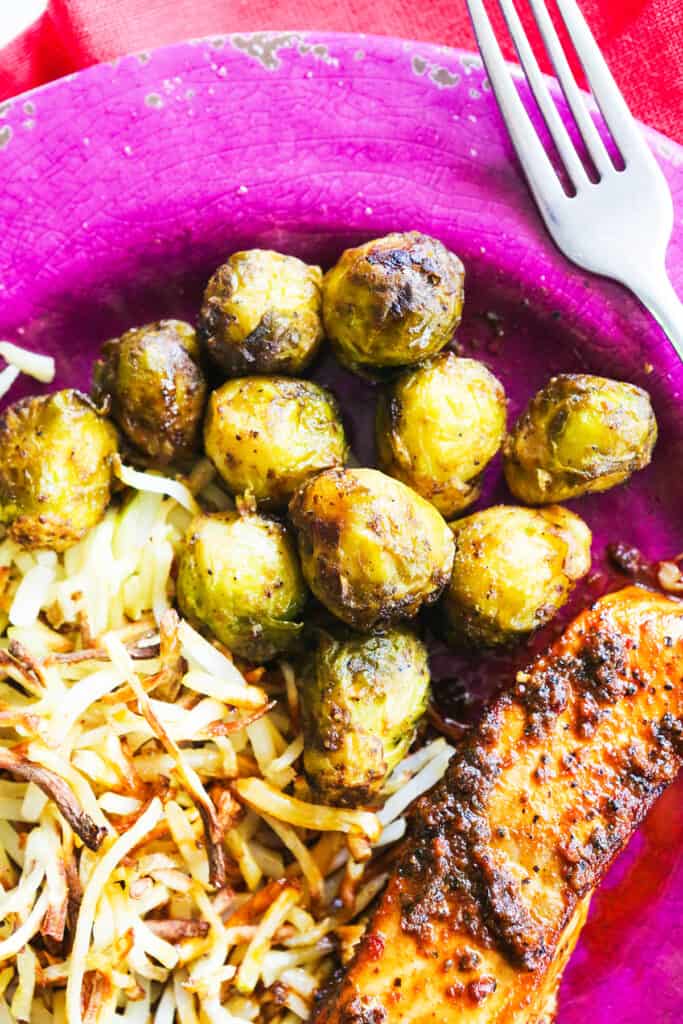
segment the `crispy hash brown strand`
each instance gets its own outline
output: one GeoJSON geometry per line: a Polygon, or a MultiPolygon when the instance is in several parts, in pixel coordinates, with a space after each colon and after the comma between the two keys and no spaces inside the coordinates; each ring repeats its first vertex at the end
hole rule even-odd
{"type": "Polygon", "coordinates": [[[489,708],[479,727],[453,757],[444,780],[416,804],[406,847],[348,972],[314,1018],[315,1024],[421,1024],[438,1020],[474,1024],[541,1024],[552,1019],[555,990],[584,920],[590,895],[662,790],[675,778],[683,753],[683,604],[632,586],[607,597],[580,615],[556,644],[489,708]]]}
{"type": "Polygon", "coordinates": [[[338,955],[347,963],[365,926],[364,914],[386,882],[389,864],[406,829],[405,809],[441,779],[454,749],[442,737],[431,740],[401,759],[378,791],[376,811],[321,805],[307,787],[303,769],[304,740],[296,669],[284,662],[264,668],[235,662],[223,646],[200,635],[173,608],[176,561],[189,525],[198,510],[227,510],[230,501],[204,459],[184,481],[117,465],[116,472],[128,490],[85,537],[66,552],[23,550],[0,531],[0,1020],[40,1024],[109,1024],[113,1019],[190,1024],[294,1024],[308,1020],[317,990],[327,981],[338,955]]]}

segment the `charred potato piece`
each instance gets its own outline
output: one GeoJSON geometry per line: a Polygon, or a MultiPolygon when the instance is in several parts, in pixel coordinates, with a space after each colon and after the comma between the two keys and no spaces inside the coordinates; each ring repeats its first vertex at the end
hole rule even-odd
{"type": "Polygon", "coordinates": [[[397,367],[414,364],[439,351],[450,341],[460,321],[464,295],[464,270],[461,261],[440,242],[418,232],[391,234],[344,252],[338,262],[325,276],[323,286],[323,314],[326,333],[339,360],[352,370],[372,373],[374,368],[397,367]]]}
{"type": "Polygon", "coordinates": [[[6,525],[10,536],[25,548],[51,548],[60,552],[73,545],[102,518],[110,499],[112,475],[112,458],[117,449],[117,432],[111,422],[100,414],[85,394],[69,389],[46,395],[23,399],[8,407],[0,418],[0,523],[6,525]]]}
{"type": "Polygon", "coordinates": [[[282,377],[245,377],[227,382],[211,395],[204,429],[205,451],[234,495],[251,494],[259,504],[276,508],[284,506],[297,488],[310,477],[327,468],[342,465],[347,457],[346,441],[337,403],[330,393],[313,382],[282,377]]]}
{"type": "Polygon", "coordinates": [[[449,528],[437,510],[408,487],[375,469],[328,470],[313,478],[296,493],[290,504],[290,517],[298,533],[298,541],[304,575],[315,596],[336,616],[351,626],[363,630],[415,616],[421,607],[436,600],[450,576],[454,546],[449,528]]]}
{"type": "Polygon", "coordinates": [[[608,489],[625,481],[633,473],[649,464],[657,437],[657,423],[647,392],[634,385],[596,376],[565,374],[553,378],[533,398],[517,422],[506,442],[504,452],[505,475],[510,490],[518,499],[531,504],[553,503],[608,489]]]}
{"type": "Polygon", "coordinates": [[[300,621],[307,594],[293,541],[282,524],[259,515],[227,512],[197,516],[190,525],[180,557],[177,581],[177,600],[181,611],[193,625],[224,643],[235,654],[251,661],[266,661],[280,654],[295,650],[303,627],[300,621]]]}
{"type": "Polygon", "coordinates": [[[502,384],[483,364],[473,359],[459,358],[452,352],[443,352],[400,376],[380,398],[377,411],[376,436],[380,468],[399,479],[430,501],[447,517],[454,515],[479,498],[483,471],[502,445],[506,422],[506,401],[502,384]]]}
{"type": "Polygon", "coordinates": [[[310,266],[295,257],[267,250],[254,249],[235,253],[214,274],[207,285],[199,318],[199,332],[212,359],[229,376],[251,374],[299,374],[311,363],[322,341],[321,298],[322,270],[316,266],[310,266]]]}
{"type": "Polygon", "coordinates": [[[583,521],[568,510],[555,506],[537,510],[514,506],[494,506],[452,524],[456,548],[451,580],[444,593],[440,609],[446,637],[453,645],[494,645],[507,643],[525,636],[548,621],[565,602],[577,580],[586,575],[590,567],[591,532],[583,521]]]}
{"type": "Polygon", "coordinates": [[[395,626],[385,632],[363,636],[355,634],[336,637],[327,632],[320,632],[316,648],[303,673],[300,684],[300,703],[304,732],[304,767],[309,781],[323,801],[335,805],[353,806],[369,802],[407,751],[414,739],[416,725],[426,709],[430,682],[426,647],[411,629],[395,626]]]}
{"type": "Polygon", "coordinates": [[[157,463],[166,464],[173,461],[186,459],[198,450],[201,440],[201,428],[207,391],[207,382],[200,364],[200,351],[195,331],[189,324],[176,320],[164,320],[125,332],[120,338],[107,341],[102,349],[102,358],[95,363],[93,395],[100,403],[108,396],[111,402],[111,414],[129,441],[157,463]]]}

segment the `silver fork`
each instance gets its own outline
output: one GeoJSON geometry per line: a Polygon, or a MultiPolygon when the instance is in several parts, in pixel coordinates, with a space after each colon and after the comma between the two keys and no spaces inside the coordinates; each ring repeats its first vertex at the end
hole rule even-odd
{"type": "Polygon", "coordinates": [[[512,0],[498,0],[524,72],[576,195],[568,196],[522,103],[500,48],[482,0],[466,0],[486,71],[519,159],[549,233],[566,256],[581,267],[619,281],[635,293],[660,324],[683,361],[683,306],[672,286],[665,267],[665,257],[673,226],[673,205],[669,187],[622,96],[575,0],[557,0],[557,5],[604,120],[625,164],[622,170],[616,169],[592,118],[572,72],[543,0],[528,1],[578,130],[600,179],[594,183],[589,177],[540,70],[512,0]]]}

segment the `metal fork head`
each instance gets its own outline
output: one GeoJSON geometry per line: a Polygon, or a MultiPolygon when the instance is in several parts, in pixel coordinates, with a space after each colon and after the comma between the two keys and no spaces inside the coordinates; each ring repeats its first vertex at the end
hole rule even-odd
{"type": "Polygon", "coordinates": [[[548,230],[559,248],[574,262],[588,270],[610,276],[638,291],[635,278],[654,269],[663,272],[665,252],[673,226],[673,206],[668,185],[630,112],[575,1],[557,0],[557,5],[604,121],[623,159],[623,168],[616,167],[591,115],[586,96],[578,87],[544,0],[529,0],[531,9],[566,100],[568,109],[598,176],[593,181],[576,149],[544,75],[541,71],[512,0],[498,0],[526,79],[575,194],[568,196],[526,110],[499,45],[483,0],[466,0],[486,70],[520,162],[548,230]]]}

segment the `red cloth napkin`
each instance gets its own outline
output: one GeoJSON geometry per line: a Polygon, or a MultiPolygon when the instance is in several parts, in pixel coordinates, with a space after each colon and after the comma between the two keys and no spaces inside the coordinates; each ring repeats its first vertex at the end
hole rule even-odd
{"type": "MultiPolygon", "coordinates": [[[[31,28],[0,53],[0,97],[6,97],[79,68],[126,53],[190,37],[237,31],[301,28],[387,34],[471,48],[475,46],[463,0],[221,0],[50,0],[48,11],[31,28]]],[[[581,6],[629,104],[639,118],[683,143],[683,0],[580,0],[581,6]]],[[[512,56],[512,46],[507,45],[507,56],[512,56]]]]}

